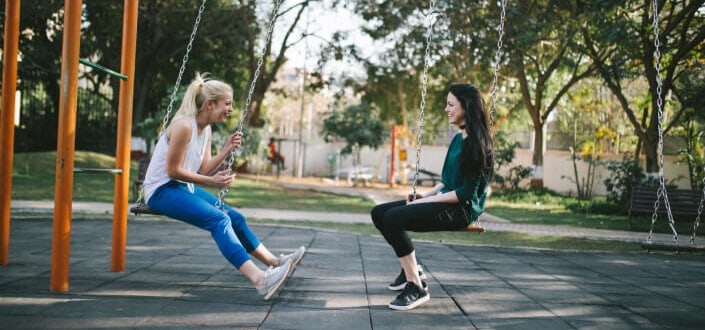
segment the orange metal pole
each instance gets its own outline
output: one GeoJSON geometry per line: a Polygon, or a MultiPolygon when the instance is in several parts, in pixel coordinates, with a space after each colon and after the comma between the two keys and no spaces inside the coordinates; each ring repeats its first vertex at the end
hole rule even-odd
{"type": "Polygon", "coordinates": [[[129,178],[132,124],[132,114],[135,61],[139,0],[125,0],[124,4],[121,65],[121,72],[129,77],[125,80],[121,80],[118,111],[116,166],[123,169],[122,173],[115,176],[113,226],[111,272],[125,271],[125,264],[127,229],[127,212],[129,193],[129,178]]]}
{"type": "Polygon", "coordinates": [[[62,52],[58,132],[57,137],[57,155],[55,187],[51,279],[51,291],[66,292],[69,288],[68,278],[69,270],[73,179],[75,144],[76,112],[77,108],[78,76],[82,6],[82,0],[65,0],[64,9],[64,26],[62,52]]]}
{"type": "Polygon", "coordinates": [[[17,66],[19,31],[20,0],[16,1],[6,1],[5,12],[3,56],[2,87],[0,118],[0,207],[1,211],[0,218],[0,265],[7,265],[9,252],[12,175],[12,171],[14,147],[15,95],[17,76],[17,66]]]}

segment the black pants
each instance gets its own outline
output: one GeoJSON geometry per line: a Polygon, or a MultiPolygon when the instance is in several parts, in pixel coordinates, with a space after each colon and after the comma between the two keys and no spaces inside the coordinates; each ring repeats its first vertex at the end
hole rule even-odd
{"type": "Polygon", "coordinates": [[[413,245],[406,231],[424,232],[452,230],[467,227],[471,222],[469,212],[464,209],[461,203],[426,203],[406,205],[406,201],[403,200],[376,205],[371,212],[372,220],[375,226],[393,248],[398,257],[403,257],[414,251],[413,245]]]}

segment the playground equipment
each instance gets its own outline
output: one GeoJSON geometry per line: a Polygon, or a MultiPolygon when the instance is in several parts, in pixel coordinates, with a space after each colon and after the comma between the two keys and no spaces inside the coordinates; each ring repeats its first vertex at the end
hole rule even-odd
{"type": "MultiPolygon", "coordinates": [[[[415,169],[412,187],[413,189],[412,198],[416,199],[417,193],[417,187],[420,170],[420,159],[422,144],[422,134],[426,93],[428,78],[428,68],[430,60],[430,48],[431,42],[433,21],[429,13],[428,21],[426,39],[426,45],[422,78],[421,99],[419,108],[416,144],[417,144],[415,169]]],[[[500,4],[501,8],[500,12],[500,20],[498,28],[498,38],[497,49],[495,55],[495,62],[493,71],[494,75],[491,91],[491,98],[489,115],[490,121],[490,129],[492,129],[493,123],[493,114],[496,100],[497,78],[498,78],[499,66],[502,50],[502,38],[504,34],[504,25],[506,14],[506,0],[502,0],[500,4]]],[[[464,231],[481,233],[485,231],[485,228],[475,223],[463,228],[455,230],[458,231],[464,231]]],[[[431,0],[430,5],[429,12],[432,13],[435,6],[435,0],[431,0]]]]}
{"type": "MultiPolygon", "coordinates": [[[[68,280],[71,228],[73,181],[74,170],[80,173],[115,173],[113,236],[113,251],[122,251],[122,253],[114,253],[111,262],[111,270],[119,271],[124,269],[124,254],[126,239],[126,215],[129,184],[129,172],[122,170],[130,167],[130,149],[133,94],[137,24],[138,0],[124,0],[121,65],[121,74],[79,58],[82,10],[82,0],[65,1],[64,16],[59,109],[59,118],[57,134],[57,155],[54,197],[54,214],[51,265],[51,291],[65,292],[69,289],[68,280]],[[78,83],[78,68],[79,62],[121,77],[118,110],[116,162],[114,169],[74,169],[76,114],[78,83]]],[[[14,105],[14,98],[16,86],[19,15],[19,1],[6,1],[5,44],[3,50],[3,109],[12,109],[14,105]]],[[[2,184],[3,190],[2,201],[3,207],[0,249],[0,264],[6,265],[9,245],[9,222],[14,126],[13,111],[2,111],[2,162],[3,170],[2,184]]]]}
{"type": "Polygon", "coordinates": [[[705,250],[705,247],[700,247],[696,246],[695,242],[697,230],[699,226],[705,200],[705,177],[703,180],[703,190],[696,217],[693,223],[693,230],[689,244],[687,247],[679,245],[679,240],[671,207],[666,187],[664,175],[663,134],[663,129],[662,125],[663,115],[662,82],[660,74],[661,70],[661,58],[659,34],[659,24],[658,0],[652,0],[652,17],[654,38],[655,56],[655,65],[657,87],[655,92],[655,96],[657,101],[658,126],[658,154],[659,174],[658,176],[659,186],[656,193],[656,199],[653,205],[653,211],[649,233],[642,247],[648,251],[653,250],[665,250],[679,252],[684,251],[705,250]],[[657,244],[653,242],[653,232],[658,216],[658,212],[662,200],[666,209],[666,213],[669,227],[673,235],[672,245],[657,244]]]}
{"type": "MultiPolygon", "coordinates": [[[[203,13],[205,9],[205,5],[207,0],[203,0],[200,5],[191,32],[184,56],[183,56],[181,64],[174,87],[170,96],[169,102],[159,130],[160,135],[164,133],[168,125],[169,119],[173,110],[174,104],[177,97],[178,90],[188,61],[203,13]]],[[[130,208],[130,212],[134,214],[147,214],[158,215],[160,214],[152,210],[144,203],[142,190],[140,186],[136,205],[130,208]]],[[[139,177],[140,185],[142,184],[143,177],[139,177]]],[[[146,174],[146,166],[144,170],[146,174]]]]}
{"type": "Polygon", "coordinates": [[[7,110],[15,108],[15,93],[17,82],[17,69],[19,46],[20,1],[6,1],[4,29],[4,41],[2,58],[3,62],[2,77],[2,101],[0,115],[0,188],[0,234],[0,265],[8,265],[10,231],[10,218],[11,196],[14,148],[14,119],[15,112],[7,110]]]}
{"type": "MultiPolygon", "coordinates": [[[[277,0],[271,14],[265,39],[260,52],[260,56],[257,62],[257,66],[250,84],[244,108],[236,132],[243,132],[251,104],[255,86],[263,65],[265,52],[270,43],[274,25],[276,20],[280,5],[283,0],[277,0]]],[[[188,61],[193,42],[205,7],[206,0],[203,0],[199,9],[188,44],[186,53],[182,61],[175,87],[170,98],[170,102],[165,115],[163,118],[160,132],[163,134],[167,126],[176,96],[176,93],[186,65],[188,61]]],[[[150,209],[144,202],[141,196],[136,205],[129,210],[135,214],[159,214],[150,209]]],[[[228,187],[224,187],[219,190],[216,206],[222,210],[224,207],[224,199],[228,191],[228,187]]],[[[227,175],[230,175],[237,151],[233,150],[229,155],[226,168],[227,175]]]]}
{"type": "MultiPolygon", "coordinates": [[[[100,70],[109,70],[79,59],[82,7],[82,1],[65,1],[64,18],[63,45],[61,67],[61,90],[59,106],[59,118],[56,174],[52,252],[51,281],[50,290],[64,292],[69,290],[68,277],[71,226],[75,141],[77,92],[78,88],[78,66],[80,62],[100,70]]],[[[109,172],[115,174],[115,179],[111,271],[124,271],[124,263],[126,239],[126,221],[129,190],[129,172],[122,170],[130,168],[130,148],[134,78],[138,4],[138,0],[125,0],[123,16],[121,67],[120,71],[124,73],[125,78],[121,80],[118,107],[117,141],[115,169],[84,169],[77,172],[109,172]]]]}
{"type": "Polygon", "coordinates": [[[106,73],[112,76],[119,78],[123,80],[127,80],[128,76],[124,74],[120,73],[117,72],[100,65],[89,61],[90,60],[84,59],[79,59],[79,63],[83,64],[90,67],[106,73]]]}

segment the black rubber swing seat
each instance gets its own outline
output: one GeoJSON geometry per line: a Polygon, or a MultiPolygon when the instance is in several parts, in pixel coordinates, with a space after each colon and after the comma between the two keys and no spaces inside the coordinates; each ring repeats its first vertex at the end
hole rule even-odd
{"type": "Polygon", "coordinates": [[[158,215],[162,215],[162,214],[153,210],[146,204],[137,204],[130,208],[130,212],[136,215],[143,214],[158,215]]]}

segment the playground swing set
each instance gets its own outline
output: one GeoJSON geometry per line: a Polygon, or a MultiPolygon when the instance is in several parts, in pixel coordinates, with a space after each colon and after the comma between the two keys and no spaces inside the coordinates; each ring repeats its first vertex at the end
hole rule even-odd
{"type": "MultiPolygon", "coordinates": [[[[79,57],[82,6],[81,1],[67,1],[64,10],[64,38],[61,67],[62,83],[59,108],[59,119],[52,254],[51,281],[50,290],[57,292],[68,292],[68,279],[72,202],[73,173],[109,173],[115,175],[115,184],[111,265],[111,272],[125,271],[125,260],[128,194],[129,188],[129,173],[130,157],[130,147],[131,131],[134,78],[136,41],[138,4],[137,0],[125,0],[123,18],[121,74],[79,57]],[[75,141],[72,133],[75,129],[76,119],[75,114],[78,83],[78,67],[79,63],[107,73],[121,79],[120,84],[116,165],[114,169],[90,169],[74,168],[73,163],[75,141]]],[[[657,88],[659,125],[659,187],[655,202],[650,231],[643,247],[648,250],[690,251],[699,248],[695,246],[695,239],[705,201],[705,187],[694,225],[689,247],[678,247],[678,239],[663,176],[663,140],[661,122],[663,112],[661,95],[660,60],[658,33],[658,0],[653,0],[653,20],[656,51],[657,88]],[[670,227],[674,235],[673,245],[660,245],[653,243],[652,236],[661,200],[666,208],[670,227]]],[[[14,115],[13,111],[2,111],[0,120],[3,145],[0,155],[3,176],[0,180],[4,188],[1,192],[0,201],[4,211],[0,216],[0,265],[8,265],[11,172],[14,135],[13,125],[14,115]]],[[[2,109],[10,109],[14,104],[16,83],[19,25],[19,2],[7,1],[6,14],[2,91],[2,109]]],[[[433,21],[432,14],[435,7],[435,0],[430,0],[423,73],[416,140],[416,160],[412,190],[415,197],[420,167],[421,143],[433,21]]],[[[186,50],[161,128],[161,134],[166,129],[176,96],[207,0],[201,1],[186,50]]],[[[243,133],[256,82],[263,64],[264,47],[269,43],[281,0],[273,8],[262,52],[249,88],[245,105],[237,130],[243,133]]],[[[504,30],[506,0],[502,0],[494,67],[489,118],[492,129],[497,90],[497,83],[504,30]]],[[[129,210],[135,214],[157,214],[145,205],[140,195],[137,204],[129,210]]],[[[486,230],[476,223],[457,231],[482,233],[486,230]]],[[[218,192],[217,206],[222,209],[228,188],[224,187],[218,192]]],[[[228,157],[226,170],[230,171],[236,155],[234,150],[228,157]]]]}
{"type": "Polygon", "coordinates": [[[652,6],[653,14],[652,12],[654,40],[656,80],[657,83],[656,94],[658,122],[658,154],[659,174],[658,176],[659,186],[656,193],[651,221],[650,229],[645,243],[642,244],[642,248],[648,251],[655,250],[673,251],[677,253],[684,251],[705,251],[705,247],[697,246],[695,241],[705,202],[705,176],[703,179],[703,189],[697,212],[692,228],[693,229],[689,243],[686,247],[679,244],[678,232],[675,227],[675,222],[668,195],[665,181],[664,170],[664,162],[663,147],[664,145],[662,121],[663,123],[663,108],[661,70],[661,58],[658,23],[658,0],[653,0],[652,6]],[[672,244],[658,244],[653,241],[653,234],[658,215],[661,201],[665,207],[668,225],[673,235],[672,244]]]}

